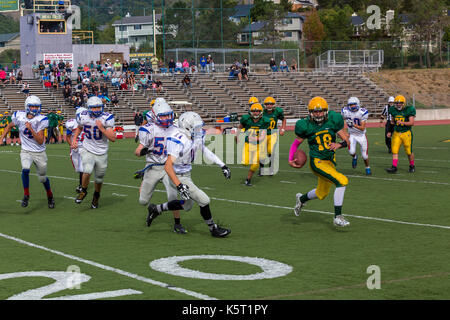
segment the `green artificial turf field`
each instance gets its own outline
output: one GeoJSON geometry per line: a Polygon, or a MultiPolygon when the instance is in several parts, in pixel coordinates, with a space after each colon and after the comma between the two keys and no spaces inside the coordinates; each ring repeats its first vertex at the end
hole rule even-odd
{"type": "MultiPolygon", "coordinates": [[[[31,202],[26,209],[19,206],[23,195],[19,154],[20,147],[0,147],[2,198],[0,205],[0,299],[15,298],[35,299],[39,298],[118,299],[175,300],[194,299],[246,300],[261,299],[450,299],[450,126],[419,126],[414,128],[414,150],[416,157],[416,173],[409,174],[406,155],[401,149],[398,174],[390,175],[384,170],[392,165],[384,143],[384,128],[368,128],[369,152],[373,175],[366,178],[361,157],[356,169],[351,168],[351,159],[346,150],[337,150],[338,169],[349,178],[342,211],[352,225],[342,229],[333,226],[333,192],[323,201],[309,201],[299,217],[294,216],[295,194],[307,192],[316,186],[317,179],[308,168],[294,169],[287,165],[288,151],[294,135],[291,131],[280,139],[280,171],[273,177],[254,177],[252,188],[242,185],[249,168],[236,164],[228,164],[232,171],[232,180],[225,180],[219,167],[210,165],[195,165],[193,171],[193,181],[211,197],[211,208],[214,220],[233,231],[228,238],[212,238],[196,206],[189,212],[182,212],[182,223],[188,230],[187,236],[173,233],[173,218],[170,212],[158,217],[148,229],[145,224],[146,208],[138,204],[139,181],[133,178],[133,172],[144,167],[144,161],[132,155],[136,145],[133,139],[119,140],[110,144],[109,162],[98,210],[90,209],[93,187],[91,183],[86,200],[80,205],[73,203],[78,180],[69,159],[68,144],[47,145],[48,173],[56,201],[56,209],[48,209],[44,189],[38,180],[32,167],[30,179],[31,202]],[[178,265],[163,261],[158,265],[184,274],[169,274],[150,267],[151,261],[178,256],[178,265]],[[380,289],[369,289],[366,283],[375,287],[378,279],[380,289]],[[78,285],[76,289],[67,289],[67,283],[78,285]]],[[[165,192],[155,192],[152,202],[158,203],[166,201],[165,192]]]]}

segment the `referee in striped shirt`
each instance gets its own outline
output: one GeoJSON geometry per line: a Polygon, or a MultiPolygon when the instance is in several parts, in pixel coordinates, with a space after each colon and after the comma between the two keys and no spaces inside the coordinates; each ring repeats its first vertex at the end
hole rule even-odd
{"type": "Polygon", "coordinates": [[[388,100],[388,104],[384,106],[382,113],[381,112],[380,123],[381,123],[385,120],[386,120],[385,129],[385,142],[388,149],[388,153],[391,154],[391,137],[388,137],[387,134],[390,130],[392,125],[390,119],[389,111],[389,107],[394,105],[394,97],[390,96],[388,100]]]}

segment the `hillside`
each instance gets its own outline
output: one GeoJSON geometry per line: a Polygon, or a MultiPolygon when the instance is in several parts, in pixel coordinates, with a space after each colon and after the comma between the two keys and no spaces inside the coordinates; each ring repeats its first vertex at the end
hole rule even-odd
{"type": "Polygon", "coordinates": [[[397,70],[383,70],[377,73],[368,74],[369,78],[386,90],[387,93],[392,95],[403,94],[408,100],[412,99],[413,93],[416,101],[416,106],[421,107],[446,107],[450,108],[450,69],[419,69],[397,70]]]}

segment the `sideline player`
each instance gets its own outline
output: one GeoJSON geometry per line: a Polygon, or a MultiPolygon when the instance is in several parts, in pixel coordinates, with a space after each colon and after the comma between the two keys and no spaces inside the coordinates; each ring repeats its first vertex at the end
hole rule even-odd
{"type": "MultiPolygon", "coordinates": [[[[173,126],[174,116],[174,112],[167,103],[164,98],[157,98],[151,110],[146,114],[149,123],[139,128],[139,139],[140,143],[134,152],[137,157],[146,156],[146,168],[140,190],[139,203],[147,206],[150,201],[157,184],[162,181],[166,189],[168,201],[177,199],[177,192],[171,188],[169,179],[164,169],[164,165],[167,159],[167,138],[177,129],[173,126]]],[[[186,229],[182,226],[179,210],[173,210],[174,220],[174,232],[181,234],[187,234],[186,229]]]]}
{"type": "MultiPolygon", "coordinates": [[[[78,193],[82,192],[82,186],[83,166],[81,158],[80,151],[83,147],[84,133],[83,131],[78,137],[78,149],[70,149],[70,156],[72,164],[75,170],[75,172],[79,173],[79,184],[76,189],[77,194],[78,193]]],[[[73,131],[75,131],[78,126],[77,119],[76,121],[77,116],[88,109],[80,107],[76,110],[75,118],[69,120],[65,123],[66,129],[66,140],[70,148],[72,144],[72,139],[73,131]]]]}
{"type": "MultiPolygon", "coordinates": [[[[10,140],[11,146],[13,146],[15,142],[16,147],[17,146],[20,144],[19,131],[18,127],[16,125],[12,127],[10,133],[10,140]]],[[[7,118],[8,124],[12,122],[12,117],[8,115],[8,110],[7,112],[6,110],[5,115],[7,118]]]]}
{"type": "Polygon", "coordinates": [[[84,133],[83,148],[79,150],[81,157],[83,169],[82,185],[82,189],[75,200],[76,204],[80,204],[87,195],[87,190],[89,185],[91,173],[95,172],[94,194],[91,204],[91,209],[97,209],[104,176],[106,172],[108,155],[109,141],[115,142],[116,136],[114,130],[114,115],[108,113],[103,111],[103,103],[101,99],[95,96],[91,96],[87,102],[87,109],[77,115],[77,120],[78,126],[75,130],[72,140],[72,149],[78,149],[78,138],[82,131],[84,133]]]}
{"type": "Polygon", "coordinates": [[[355,169],[357,165],[357,160],[356,149],[358,143],[360,146],[361,154],[366,166],[365,171],[366,175],[371,175],[371,171],[369,162],[368,149],[368,142],[366,134],[366,124],[368,117],[368,111],[364,108],[360,107],[360,100],[356,97],[351,97],[348,99],[348,103],[346,107],[342,108],[341,113],[347,125],[349,134],[350,135],[349,140],[350,144],[349,149],[349,153],[352,158],[352,167],[355,169]]]}
{"type": "Polygon", "coordinates": [[[24,190],[24,197],[21,203],[22,207],[27,207],[29,202],[30,195],[29,188],[29,177],[31,165],[35,164],[39,181],[43,184],[47,194],[48,206],[51,209],[55,208],[55,202],[48,177],[46,176],[47,166],[47,160],[44,131],[48,126],[48,118],[41,114],[41,101],[36,95],[31,95],[25,101],[25,111],[17,111],[12,114],[12,122],[7,126],[0,138],[1,142],[14,125],[19,128],[19,132],[21,143],[21,151],[20,156],[22,168],[22,182],[24,190]]]}
{"type": "MultiPolygon", "coordinates": [[[[269,174],[273,175],[271,163],[273,163],[272,155],[272,151],[275,145],[278,141],[278,134],[277,130],[278,126],[278,120],[282,120],[282,124],[279,133],[280,137],[284,135],[286,126],[286,120],[284,117],[283,109],[275,106],[276,102],[273,97],[269,96],[264,101],[264,109],[263,116],[264,116],[270,119],[270,125],[267,131],[267,154],[270,159],[269,166],[271,170],[269,174]]],[[[261,168],[259,171],[259,175],[261,175],[261,168]]],[[[264,167],[264,164],[261,164],[261,167],[264,167]]]]}
{"type": "Polygon", "coordinates": [[[388,137],[388,133],[391,132],[392,127],[391,120],[389,114],[389,108],[394,105],[394,100],[395,100],[393,96],[388,97],[388,104],[384,106],[384,107],[380,116],[380,123],[381,123],[385,120],[386,120],[385,127],[385,143],[388,149],[388,153],[390,154],[392,153],[391,148],[391,136],[388,137]]]}
{"type": "Polygon", "coordinates": [[[242,164],[246,165],[250,165],[250,167],[244,184],[247,186],[252,186],[251,181],[253,175],[259,168],[261,159],[260,156],[265,157],[267,153],[266,149],[267,145],[266,135],[267,137],[267,130],[270,125],[270,119],[263,116],[263,107],[258,103],[254,103],[250,108],[250,114],[246,114],[241,117],[240,122],[235,138],[236,142],[238,141],[238,137],[242,129],[243,129],[246,134],[245,139],[245,144],[242,153],[242,164]]]}
{"type": "Polygon", "coordinates": [[[299,167],[294,161],[294,155],[300,144],[306,139],[309,145],[310,167],[312,171],[318,178],[318,182],[317,187],[304,194],[300,193],[296,193],[296,205],[294,209],[294,214],[299,217],[301,209],[308,200],[318,199],[323,200],[329,194],[332,183],[336,186],[334,194],[334,202],[335,216],[333,221],[336,226],[343,227],[351,225],[342,215],[342,208],[345,190],[348,183],[348,178],[344,175],[336,170],[335,150],[348,147],[348,136],[344,128],[344,122],[342,117],[339,113],[329,110],[327,101],[321,97],[314,97],[309,102],[308,107],[309,117],[296,121],[295,130],[296,138],[291,146],[289,156],[289,164],[293,167],[299,167]],[[336,134],[344,141],[336,144],[336,134]]]}
{"type": "Polygon", "coordinates": [[[415,173],[415,161],[414,154],[412,150],[413,135],[412,130],[412,126],[414,126],[416,111],[413,106],[406,106],[406,101],[405,96],[399,95],[395,97],[395,106],[389,108],[389,114],[392,126],[391,130],[388,134],[392,139],[392,167],[385,170],[389,173],[396,173],[398,164],[398,155],[401,144],[402,144],[407,155],[409,160],[409,173],[415,173]]]}
{"type": "Polygon", "coordinates": [[[179,129],[174,132],[167,140],[167,149],[168,157],[165,165],[165,169],[172,182],[172,188],[179,191],[182,200],[175,200],[159,205],[150,204],[147,220],[148,227],[153,220],[164,211],[173,210],[191,210],[194,201],[200,206],[200,214],[209,228],[210,232],[213,237],[225,237],[231,233],[231,230],[223,228],[214,222],[209,205],[210,199],[205,192],[204,192],[195,185],[191,178],[192,163],[197,151],[200,149],[207,158],[220,167],[226,179],[231,179],[231,171],[219,158],[204,145],[204,137],[203,122],[200,116],[194,112],[186,112],[181,115],[179,119],[179,129]]]}

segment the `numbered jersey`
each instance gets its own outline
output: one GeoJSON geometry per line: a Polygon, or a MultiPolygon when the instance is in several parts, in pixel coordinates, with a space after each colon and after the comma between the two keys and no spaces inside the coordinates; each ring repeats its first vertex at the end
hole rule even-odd
{"type": "MultiPolygon", "coordinates": [[[[67,129],[66,133],[67,135],[71,135],[73,134],[73,130],[74,132],[78,126],[78,121],[77,123],[76,119],[69,119],[65,124],[66,129],[67,129]]],[[[77,139],[78,143],[78,148],[82,148],[83,147],[84,135],[85,135],[84,132],[81,132],[77,139]]]]}
{"type": "MultiPolygon", "coordinates": [[[[266,109],[264,109],[264,111],[263,116],[264,116],[270,119],[270,124],[269,129],[277,129],[278,120],[283,120],[284,118],[283,108],[275,107],[272,113],[268,113],[266,109]]],[[[270,132],[267,133],[270,134],[270,132]]]]}
{"type": "Polygon", "coordinates": [[[90,116],[88,111],[86,110],[79,114],[78,114],[76,119],[78,124],[78,126],[82,127],[82,133],[84,133],[83,148],[92,153],[97,155],[101,155],[106,154],[108,150],[109,142],[108,138],[101,132],[96,124],[96,120],[100,120],[105,129],[112,128],[114,127],[114,115],[104,112],[101,116],[94,118],[90,116]]]}
{"type": "Polygon", "coordinates": [[[34,138],[31,131],[26,127],[26,123],[30,122],[33,130],[37,133],[42,130],[46,129],[48,126],[48,118],[45,116],[40,114],[35,116],[31,119],[27,118],[27,113],[24,111],[15,111],[12,116],[12,120],[19,130],[19,134],[23,151],[24,150],[34,152],[42,152],[46,150],[45,143],[38,144],[34,138]]]}
{"type": "Polygon", "coordinates": [[[330,160],[335,162],[334,155],[334,151],[330,150],[330,143],[336,141],[336,133],[343,129],[344,125],[343,117],[339,114],[331,110],[328,113],[327,121],[320,125],[318,125],[307,118],[296,121],[295,130],[296,135],[303,139],[307,139],[309,144],[310,152],[309,151],[310,158],[316,158],[324,160],[330,160]]]}
{"type": "Polygon", "coordinates": [[[361,126],[362,122],[368,120],[368,115],[369,115],[368,111],[364,108],[360,108],[356,111],[351,111],[348,107],[344,107],[341,111],[341,114],[345,121],[347,122],[348,126],[348,130],[349,134],[354,135],[363,136],[366,132],[365,128],[364,130],[357,129],[357,128],[353,126],[355,124],[359,126],[361,126]],[[351,125],[348,124],[350,121],[351,125]]]}
{"type": "MultiPolygon", "coordinates": [[[[254,122],[252,117],[248,114],[246,114],[241,117],[240,124],[244,127],[245,131],[252,135],[259,136],[260,132],[260,130],[265,129],[269,129],[270,125],[271,119],[264,116],[263,116],[256,122],[254,122]]],[[[245,142],[249,142],[248,136],[245,137],[245,142]]]]}
{"type": "Polygon", "coordinates": [[[167,161],[167,137],[178,131],[176,126],[172,126],[166,128],[159,126],[153,123],[148,123],[139,129],[139,136],[140,144],[149,149],[149,152],[146,157],[146,161],[150,163],[163,164],[167,161]]]}
{"type": "Polygon", "coordinates": [[[182,131],[178,130],[171,135],[171,136],[167,138],[167,153],[172,156],[176,158],[173,167],[176,174],[181,174],[189,172],[192,170],[192,164],[198,151],[201,150],[207,159],[221,167],[225,165],[218,157],[205,146],[205,140],[204,136],[200,138],[193,140],[187,137],[182,131]]]}
{"type": "Polygon", "coordinates": [[[389,114],[391,118],[394,122],[394,131],[399,132],[405,132],[411,130],[411,126],[407,126],[398,124],[397,125],[398,121],[408,122],[410,117],[415,117],[416,115],[416,111],[414,107],[412,106],[406,106],[401,110],[400,111],[395,108],[395,106],[391,106],[389,109],[389,114]]]}

